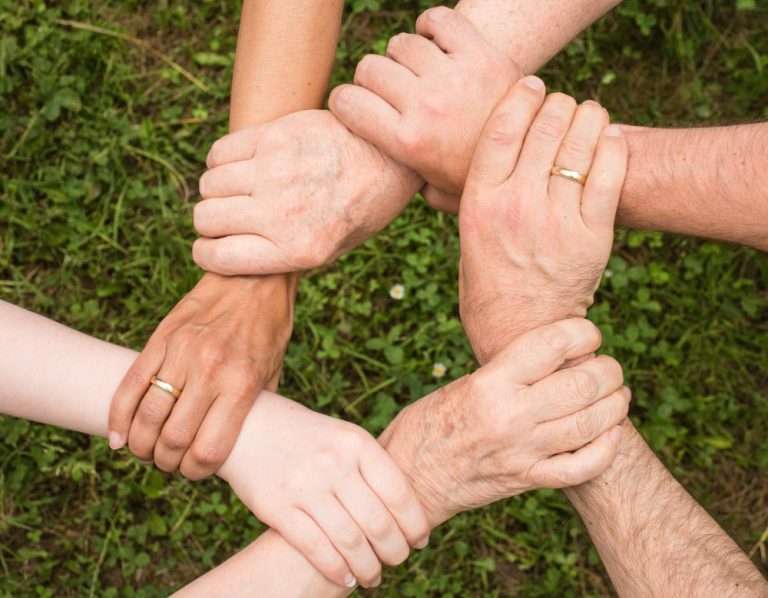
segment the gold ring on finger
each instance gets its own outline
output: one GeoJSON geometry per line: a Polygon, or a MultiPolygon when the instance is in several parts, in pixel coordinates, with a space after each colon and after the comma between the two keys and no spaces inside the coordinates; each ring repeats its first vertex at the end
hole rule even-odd
{"type": "Polygon", "coordinates": [[[586,182],[587,176],[580,173],[574,170],[565,168],[558,166],[554,166],[551,170],[551,175],[558,176],[575,182],[583,186],[586,182]]]}
{"type": "Polygon", "coordinates": [[[165,392],[171,395],[174,399],[178,399],[182,395],[182,390],[177,388],[171,384],[165,381],[160,379],[156,376],[153,376],[150,381],[151,384],[159,388],[165,392]]]}

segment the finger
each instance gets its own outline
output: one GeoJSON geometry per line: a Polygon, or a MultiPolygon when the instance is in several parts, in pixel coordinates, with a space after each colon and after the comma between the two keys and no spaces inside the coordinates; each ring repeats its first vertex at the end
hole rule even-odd
{"type": "Polygon", "coordinates": [[[570,127],[576,110],[576,103],[574,99],[567,95],[560,93],[553,93],[548,96],[530,128],[525,140],[516,169],[517,173],[525,180],[540,182],[548,185],[557,154],[570,127]]]}
{"type": "Polygon", "coordinates": [[[231,133],[221,138],[214,142],[207,156],[206,162],[208,169],[213,169],[226,163],[242,161],[250,159],[253,155],[257,145],[263,134],[263,128],[259,126],[254,126],[231,133]]]}
{"type": "Polygon", "coordinates": [[[290,514],[277,521],[274,526],[277,531],[317,569],[320,573],[330,581],[343,587],[351,588],[357,586],[357,581],[341,555],[318,525],[309,515],[297,509],[291,509],[290,514]]]}
{"type": "Polygon", "coordinates": [[[583,318],[573,318],[538,327],[515,338],[491,363],[507,364],[514,381],[520,384],[533,384],[555,372],[566,361],[596,351],[601,344],[601,335],[599,329],[589,321],[583,318]]]}
{"type": "Polygon", "coordinates": [[[515,168],[520,152],[529,129],[544,101],[545,89],[543,81],[537,77],[531,76],[522,79],[514,85],[497,107],[489,119],[479,140],[474,154],[468,180],[485,185],[499,185],[507,180],[515,168]]]}
{"type": "Polygon", "coordinates": [[[370,488],[383,503],[391,514],[411,547],[422,548],[427,544],[430,532],[429,522],[423,507],[417,497],[406,477],[385,450],[379,446],[374,450],[366,451],[361,458],[360,470],[363,477],[370,488]]]}
{"type": "Polygon", "coordinates": [[[433,42],[420,35],[401,33],[394,36],[389,40],[387,48],[387,56],[417,75],[433,72],[448,59],[446,54],[433,42]]]}
{"type": "Polygon", "coordinates": [[[329,109],[342,123],[356,135],[371,143],[392,157],[398,159],[392,152],[399,150],[395,141],[396,132],[400,122],[400,114],[393,106],[371,91],[362,87],[351,85],[341,85],[333,90],[329,98],[329,109]]]}
{"type": "Polygon", "coordinates": [[[380,561],[387,565],[394,566],[401,564],[408,556],[410,549],[408,542],[393,517],[376,494],[360,479],[337,491],[336,495],[339,501],[364,533],[380,561]]]}
{"type": "Polygon", "coordinates": [[[604,229],[612,235],[615,217],[628,166],[628,145],[625,137],[619,127],[615,125],[610,125],[603,132],[599,140],[591,171],[586,183],[582,199],[582,216],[586,225],[594,231],[604,229]]]}
{"type": "Polygon", "coordinates": [[[253,187],[252,181],[257,180],[261,173],[257,172],[257,163],[253,160],[248,159],[240,161],[225,163],[207,171],[201,176],[199,183],[199,192],[204,199],[243,195],[249,195],[253,187]]]}
{"type": "Polygon", "coordinates": [[[346,562],[355,577],[363,587],[372,587],[381,576],[381,565],[362,530],[338,501],[334,499],[323,501],[313,500],[311,508],[305,510],[325,533],[346,562]]]}
{"type": "MultiPolygon", "coordinates": [[[[154,460],[154,448],[161,431],[162,427],[170,414],[177,400],[174,396],[155,385],[150,385],[138,407],[128,434],[128,445],[132,453],[140,459],[149,461],[154,460]]],[[[183,391],[185,384],[185,371],[181,356],[185,353],[170,347],[164,362],[160,370],[157,374],[158,379],[162,380],[183,391]]]]}
{"type": "Polygon", "coordinates": [[[157,373],[162,365],[165,354],[165,341],[158,338],[150,338],[145,348],[131,366],[120,383],[111,401],[109,415],[109,443],[111,448],[115,450],[122,448],[126,444],[131,424],[137,408],[142,398],[149,388],[151,377],[157,373]]]}
{"type": "MultiPolygon", "coordinates": [[[[590,171],[600,135],[609,122],[608,114],[598,103],[591,101],[583,102],[577,109],[570,128],[559,150],[554,165],[588,176],[590,171]]],[[[584,189],[582,184],[556,175],[552,175],[549,182],[549,189],[550,195],[558,204],[568,206],[575,215],[580,212],[582,193],[584,189]]]]}
{"type": "Polygon", "coordinates": [[[171,413],[162,428],[154,450],[154,461],[158,468],[164,471],[171,472],[176,471],[179,467],[185,454],[192,444],[209,408],[215,399],[212,391],[198,380],[193,380],[186,385],[179,399],[173,407],[171,413]]]}
{"type": "Polygon", "coordinates": [[[534,439],[536,446],[550,455],[579,450],[586,445],[608,430],[617,425],[627,416],[631,395],[627,387],[623,387],[572,415],[537,426],[534,439]]]}
{"type": "Polygon", "coordinates": [[[565,453],[541,460],[531,469],[531,475],[539,487],[560,488],[582,484],[602,474],[611,464],[615,458],[623,429],[619,426],[615,426],[582,448],[573,453],[565,453]]]}
{"type": "Polygon", "coordinates": [[[619,389],[624,382],[623,369],[616,360],[608,356],[599,356],[583,362],[578,365],[555,372],[527,388],[524,395],[536,405],[534,410],[538,422],[545,422],[554,420],[581,412],[585,407],[619,389]]]}
{"type": "Polygon", "coordinates": [[[438,211],[453,214],[458,214],[461,200],[460,196],[445,192],[427,183],[421,191],[423,197],[429,206],[438,211]]]}
{"type": "Polygon", "coordinates": [[[354,80],[355,84],[369,90],[377,95],[400,112],[404,110],[409,94],[413,94],[418,79],[409,69],[386,57],[378,55],[367,55],[358,63],[355,73],[354,80]]]}
{"type": "Polygon", "coordinates": [[[212,403],[205,416],[189,449],[184,455],[180,465],[181,474],[191,480],[199,480],[216,473],[229,455],[238,437],[244,420],[258,393],[254,393],[250,399],[228,395],[221,395],[212,403]]]}
{"type": "Polygon", "coordinates": [[[416,24],[416,32],[420,35],[433,40],[440,49],[449,54],[471,52],[476,49],[480,49],[487,43],[472,23],[465,17],[459,13],[446,7],[440,6],[425,11],[418,18],[416,24]]]}
{"type": "Polygon", "coordinates": [[[225,275],[264,275],[286,273],[296,271],[297,267],[289,261],[281,249],[273,241],[259,235],[244,234],[216,239],[200,238],[193,243],[193,259],[198,266],[207,271],[225,275]]]}
{"type": "Polygon", "coordinates": [[[265,209],[265,204],[247,195],[240,195],[228,197],[205,199],[197,203],[194,208],[193,217],[194,226],[198,233],[209,238],[218,238],[232,235],[247,234],[261,234],[265,224],[269,222],[269,212],[265,209]]]}

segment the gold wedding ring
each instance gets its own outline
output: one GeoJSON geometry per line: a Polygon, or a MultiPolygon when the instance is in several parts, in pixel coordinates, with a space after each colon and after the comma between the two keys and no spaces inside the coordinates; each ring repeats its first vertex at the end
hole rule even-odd
{"type": "Polygon", "coordinates": [[[150,381],[151,384],[154,385],[172,396],[177,399],[181,396],[182,390],[177,388],[171,384],[165,381],[160,379],[156,376],[153,376],[150,381]]]}
{"type": "Polygon", "coordinates": [[[574,170],[563,168],[559,166],[554,166],[551,170],[551,175],[559,176],[566,179],[573,181],[581,185],[585,184],[587,176],[580,173],[574,170]]]}

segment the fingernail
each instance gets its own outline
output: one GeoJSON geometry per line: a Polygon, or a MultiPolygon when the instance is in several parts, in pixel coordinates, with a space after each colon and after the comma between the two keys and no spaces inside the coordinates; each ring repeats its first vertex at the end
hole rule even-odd
{"type": "Polygon", "coordinates": [[[621,137],[623,133],[618,125],[609,125],[605,130],[604,134],[609,137],[621,137]]]}
{"type": "Polygon", "coordinates": [[[543,90],[545,87],[543,80],[536,76],[528,76],[524,78],[524,84],[530,88],[537,91],[543,90]]]}
{"type": "Polygon", "coordinates": [[[372,588],[378,587],[381,583],[382,579],[381,580],[381,575],[374,580],[370,586],[372,588]]]}
{"type": "Polygon", "coordinates": [[[344,581],[344,585],[349,588],[353,588],[357,585],[357,581],[355,577],[350,573],[345,576],[344,581]]]}
{"type": "Polygon", "coordinates": [[[121,435],[114,431],[110,431],[108,435],[108,440],[110,448],[114,450],[120,450],[124,445],[124,441],[121,435]]]}
{"type": "Polygon", "coordinates": [[[429,539],[430,538],[426,537],[414,543],[414,548],[417,549],[422,549],[426,547],[428,545],[429,539]]]}
{"type": "Polygon", "coordinates": [[[611,430],[610,434],[610,438],[614,443],[618,443],[622,435],[622,429],[620,426],[616,426],[611,430]]]}

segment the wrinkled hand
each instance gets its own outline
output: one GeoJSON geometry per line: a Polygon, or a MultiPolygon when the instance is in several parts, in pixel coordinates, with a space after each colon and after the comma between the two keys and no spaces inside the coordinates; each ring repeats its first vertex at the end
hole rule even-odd
{"type": "Polygon", "coordinates": [[[342,85],[334,90],[329,101],[330,110],[357,135],[369,141],[397,160],[418,172],[429,184],[423,192],[427,200],[438,209],[456,212],[477,141],[490,114],[512,84],[522,76],[520,69],[499,50],[488,44],[472,23],[460,14],[445,7],[435,7],[422,14],[416,22],[416,34],[398,34],[388,42],[387,56],[369,55],[360,62],[355,73],[355,85],[342,85]]]}
{"type": "Polygon", "coordinates": [[[515,85],[491,116],[476,150],[462,199],[459,220],[462,255],[460,273],[460,312],[465,329],[480,362],[484,363],[514,336],[540,324],[586,314],[610,254],[614,231],[614,219],[627,167],[628,149],[619,127],[609,126],[608,112],[591,100],[577,107],[574,99],[559,93],[545,98],[544,84],[536,77],[526,77],[515,85]],[[585,186],[571,180],[550,174],[554,164],[588,175],[585,186]]]}
{"type": "Polygon", "coordinates": [[[406,477],[377,441],[369,434],[355,425],[319,414],[280,396],[263,392],[248,417],[236,446],[220,472],[236,493],[258,518],[275,529],[331,581],[350,588],[358,582],[367,587],[379,585],[381,570],[380,560],[389,565],[398,565],[407,558],[410,546],[421,547],[426,545],[430,530],[427,517],[406,477]]]}
{"type": "Polygon", "coordinates": [[[244,278],[225,278],[208,273],[189,294],[162,321],[121,383],[112,401],[109,415],[110,445],[117,450],[127,442],[130,449],[139,459],[155,462],[161,470],[173,471],[180,467],[182,474],[191,479],[200,479],[214,473],[225,460],[236,440],[244,419],[261,388],[277,388],[285,348],[292,330],[296,278],[276,277],[266,279],[244,278]],[[183,391],[178,400],[149,382],[154,375],[183,391]]]}
{"type": "Polygon", "coordinates": [[[621,434],[619,424],[627,414],[630,394],[624,385],[621,366],[610,357],[597,357],[558,372],[565,362],[593,352],[600,346],[600,334],[596,327],[585,319],[570,319],[534,329],[517,338],[487,365],[407,407],[386,430],[380,440],[410,479],[434,526],[462,511],[478,507],[539,487],[559,488],[583,483],[601,474],[613,461],[621,434]]]}
{"type": "Polygon", "coordinates": [[[228,135],[214,144],[208,157],[209,171],[200,179],[200,191],[204,199],[194,207],[194,226],[203,237],[193,245],[193,258],[203,269],[222,274],[266,274],[300,271],[324,265],[375,235],[399,213],[418,189],[420,181],[414,173],[393,161],[373,146],[355,136],[329,112],[316,110],[295,113],[265,124],[228,135]]]}

